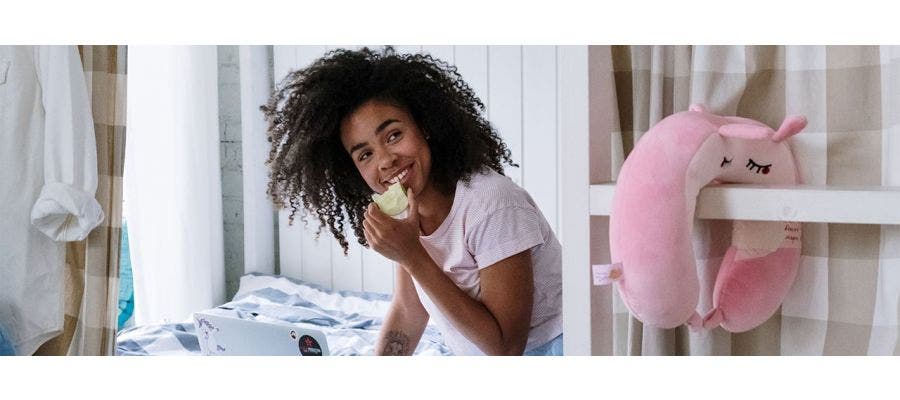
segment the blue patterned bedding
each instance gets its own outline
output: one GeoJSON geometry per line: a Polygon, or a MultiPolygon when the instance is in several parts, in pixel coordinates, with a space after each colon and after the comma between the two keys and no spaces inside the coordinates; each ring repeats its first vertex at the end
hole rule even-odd
{"type": "MultiPolygon", "coordinates": [[[[219,308],[233,309],[240,315],[260,321],[287,322],[300,326],[315,327],[325,333],[332,355],[373,355],[378,333],[389,305],[389,296],[379,294],[328,290],[315,285],[283,277],[249,273],[241,278],[240,288],[233,301],[223,304],[219,308]]],[[[199,345],[192,319],[177,323],[139,326],[121,331],[117,336],[116,355],[200,355],[199,345]]],[[[429,323],[416,350],[416,355],[451,355],[450,349],[443,343],[440,333],[429,323]]]]}

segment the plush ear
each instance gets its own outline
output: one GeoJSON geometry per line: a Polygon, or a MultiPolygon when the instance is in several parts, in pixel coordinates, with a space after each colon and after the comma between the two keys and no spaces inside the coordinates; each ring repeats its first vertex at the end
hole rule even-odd
{"type": "Polygon", "coordinates": [[[702,104],[698,103],[694,103],[689,106],[689,111],[698,112],[706,112],[708,111],[706,107],[702,104]]]}
{"type": "Polygon", "coordinates": [[[747,124],[728,124],[720,127],[719,132],[722,136],[741,139],[755,140],[764,139],[768,139],[775,134],[769,127],[747,124]]]}
{"type": "Polygon", "coordinates": [[[773,142],[780,142],[800,132],[807,124],[806,118],[802,116],[787,116],[777,131],[772,137],[773,142]]]}

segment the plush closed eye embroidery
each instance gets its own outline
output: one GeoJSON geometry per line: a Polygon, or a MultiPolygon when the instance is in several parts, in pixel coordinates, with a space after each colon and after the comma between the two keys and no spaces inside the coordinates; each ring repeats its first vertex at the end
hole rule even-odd
{"type": "Polygon", "coordinates": [[[720,167],[723,167],[731,163],[733,159],[733,158],[730,160],[726,158],[728,157],[723,157],[723,160],[721,164],[720,163],[720,167]]]}
{"type": "Polygon", "coordinates": [[[767,174],[770,172],[770,168],[772,164],[765,165],[761,165],[755,162],[751,159],[748,159],[747,168],[752,171],[756,169],[755,173],[760,174],[758,173],[767,174]]]}

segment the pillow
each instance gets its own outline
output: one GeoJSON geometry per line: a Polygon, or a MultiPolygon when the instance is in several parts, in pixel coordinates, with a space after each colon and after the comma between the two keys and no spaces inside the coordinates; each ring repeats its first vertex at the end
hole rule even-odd
{"type": "Polygon", "coordinates": [[[718,116],[695,104],[687,111],[674,114],[662,120],[643,135],[625,161],[619,175],[613,199],[610,220],[610,248],[613,265],[612,277],[624,302],[637,319],[650,326],[671,328],[686,324],[697,329],[711,329],[719,325],[730,332],[742,332],[760,325],[777,310],[795,279],[799,265],[801,227],[799,223],[775,221],[734,221],[731,244],[718,271],[712,295],[713,309],[697,312],[700,289],[695,258],[692,246],[692,233],[696,201],[700,190],[709,184],[748,183],[772,185],[794,185],[799,183],[797,166],[786,139],[800,132],[807,123],[802,116],[788,116],[777,131],[755,120],[730,116],[718,116]]]}

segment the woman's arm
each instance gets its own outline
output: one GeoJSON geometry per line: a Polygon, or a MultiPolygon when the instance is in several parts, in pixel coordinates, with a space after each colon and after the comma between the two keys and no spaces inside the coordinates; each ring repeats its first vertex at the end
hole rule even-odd
{"type": "Polygon", "coordinates": [[[375,350],[375,355],[412,355],[425,329],[429,316],[420,301],[411,279],[405,268],[397,268],[393,298],[390,307],[379,335],[375,350]]]}
{"type": "MultiPolygon", "coordinates": [[[[415,279],[452,325],[486,354],[497,355],[520,355],[524,352],[530,327],[534,291],[533,272],[530,250],[524,250],[480,270],[480,301],[471,297],[456,285],[433,260],[419,241],[418,205],[413,191],[409,189],[409,216],[404,220],[396,220],[383,214],[374,204],[370,204],[363,221],[365,238],[372,248],[384,256],[399,263],[407,276],[415,279]]],[[[419,307],[418,297],[410,279],[407,285],[414,295],[419,307]]],[[[398,290],[400,280],[398,275],[398,290]]]]}
{"type": "Polygon", "coordinates": [[[472,298],[453,283],[424,251],[404,267],[418,283],[447,318],[460,332],[486,354],[493,355],[520,355],[524,352],[530,328],[534,291],[530,250],[526,250],[482,269],[480,273],[481,301],[472,298]]]}

